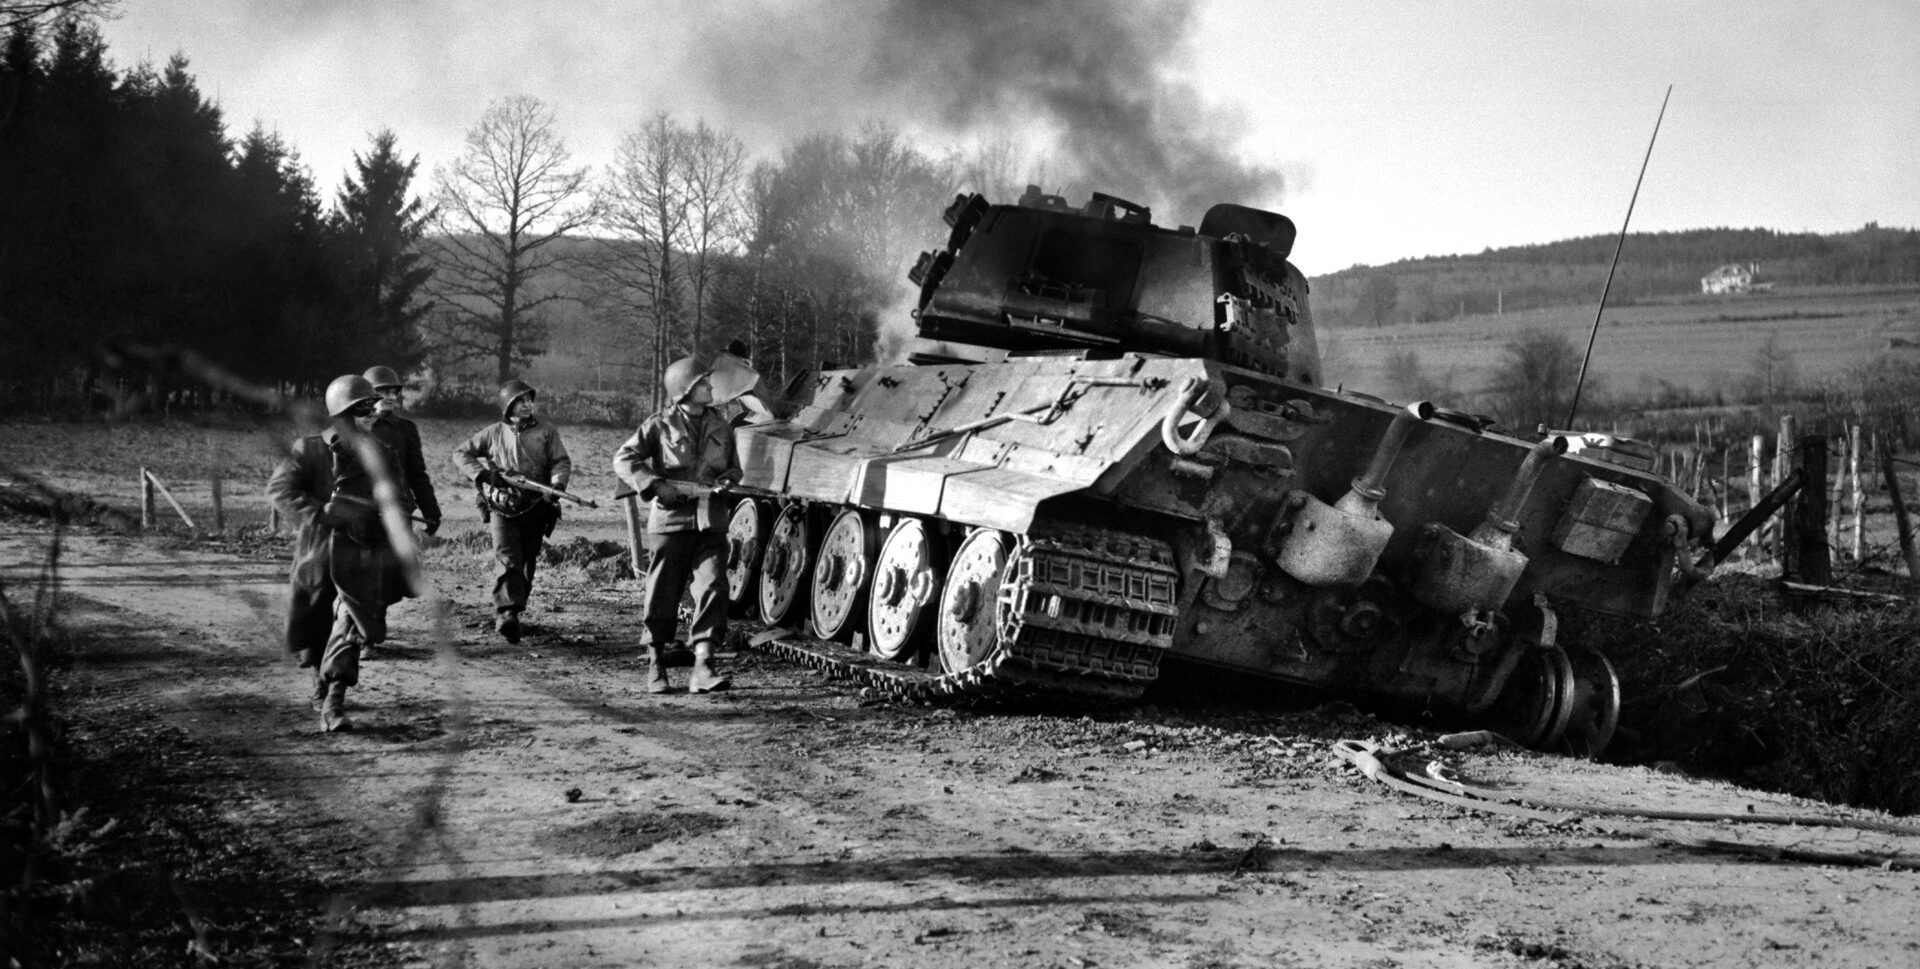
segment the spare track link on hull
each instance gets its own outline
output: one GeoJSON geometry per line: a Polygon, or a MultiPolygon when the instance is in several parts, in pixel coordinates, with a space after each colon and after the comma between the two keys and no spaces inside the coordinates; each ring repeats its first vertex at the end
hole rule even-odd
{"type": "Polygon", "coordinates": [[[1166,542],[1122,533],[1083,528],[1029,539],[1015,553],[1000,591],[1001,636],[990,656],[965,670],[945,673],[887,661],[879,656],[799,634],[770,639],[762,626],[744,630],[747,647],[862,683],[897,699],[932,702],[1037,695],[1067,696],[1111,702],[1137,699],[1158,674],[1159,660],[1170,643],[1177,616],[1177,573],[1166,542]]]}

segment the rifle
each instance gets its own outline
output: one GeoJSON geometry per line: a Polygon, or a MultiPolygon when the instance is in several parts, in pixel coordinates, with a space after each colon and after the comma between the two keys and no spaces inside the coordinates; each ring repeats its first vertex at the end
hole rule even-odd
{"type": "Polygon", "coordinates": [[[560,490],[533,481],[518,473],[504,470],[489,461],[482,461],[483,467],[493,471],[501,482],[516,489],[578,504],[597,509],[597,502],[579,497],[560,490]]]}

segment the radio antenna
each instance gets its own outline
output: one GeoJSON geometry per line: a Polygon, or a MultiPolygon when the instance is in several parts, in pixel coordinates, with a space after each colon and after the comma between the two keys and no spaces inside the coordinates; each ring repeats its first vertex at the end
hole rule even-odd
{"type": "Polygon", "coordinates": [[[1563,427],[1572,429],[1591,356],[1593,351],[1606,301],[1618,264],[1635,204],[1672,89],[1671,83],[1667,88],[1631,198],[1606,279],[1579,373],[1566,422],[1563,427]]]}

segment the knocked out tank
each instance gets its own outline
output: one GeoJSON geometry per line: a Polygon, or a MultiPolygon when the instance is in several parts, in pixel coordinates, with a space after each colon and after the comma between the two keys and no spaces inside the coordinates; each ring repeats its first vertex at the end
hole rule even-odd
{"type": "Polygon", "coordinates": [[[1215,205],[1196,228],[1154,226],[1146,209],[1100,194],[1082,208],[1032,190],[1014,206],[961,195],[947,211],[948,245],[922,256],[911,277],[921,288],[910,364],[803,373],[788,390],[793,416],[737,430],[745,474],[730,521],[729,578],[739,617],[774,627],[751,637],[758,647],[855,676],[896,695],[926,698],[1024,691],[1124,699],[1139,696],[1169,660],[1389,702],[1498,729],[1531,746],[1597,755],[1612,736],[1621,697],[1607,659],[1560,639],[1557,618],[1567,608],[1633,618],[1655,617],[1709,535],[1711,516],[1651,470],[1651,452],[1627,440],[1552,434],[1535,441],[1498,433],[1471,416],[1323,388],[1305,277],[1288,261],[1296,229],[1285,216],[1232,204],[1215,205]]]}

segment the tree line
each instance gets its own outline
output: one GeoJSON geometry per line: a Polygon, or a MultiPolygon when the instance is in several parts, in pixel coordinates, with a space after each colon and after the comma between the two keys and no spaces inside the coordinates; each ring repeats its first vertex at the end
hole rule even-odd
{"type": "Polygon", "coordinates": [[[219,109],[200,92],[185,56],[117,71],[97,28],[84,16],[14,23],[0,61],[0,251],[0,351],[13,363],[0,377],[0,400],[41,409],[86,400],[205,402],[212,394],[158,357],[128,348],[184,347],[249,383],[309,395],[333,376],[379,362],[422,375],[432,387],[474,394],[541,361],[555,373],[563,360],[590,361],[600,387],[652,402],[666,363],[740,341],[773,380],[825,362],[864,363],[909,324],[905,273],[914,254],[945,238],[938,212],[964,186],[1004,198],[1017,194],[1016,163],[1005,146],[969,154],[923,152],[884,124],[799,138],[772,159],[754,159],[731,132],[661,111],[637,120],[605,167],[575,161],[552,106],[525,95],[494,101],[470,129],[460,157],[423,173],[392,130],[377,132],[326,202],[292,144],[260,125],[233,141],[219,109]]]}
{"type": "MultiPolygon", "coordinates": [[[[1315,317],[1331,326],[1363,326],[1440,321],[1461,317],[1595,302],[1606,278],[1617,240],[1610,236],[1591,236],[1557,242],[1488,250],[1476,255],[1455,255],[1403,260],[1381,267],[1358,266],[1315,279],[1315,317]]],[[[1871,223],[1856,231],[1830,234],[1723,228],[1628,234],[1608,304],[1669,300],[1699,293],[1701,277],[1723,264],[1758,264],[1761,279],[1783,287],[1920,284],[1920,230],[1886,228],[1871,223]]]]}
{"type": "Polygon", "coordinates": [[[117,365],[125,348],[161,344],[192,346],[223,366],[262,384],[305,387],[377,355],[405,363],[419,356],[407,327],[418,311],[404,289],[423,278],[410,249],[417,238],[417,209],[403,198],[412,167],[398,158],[390,133],[377,138],[330,207],[324,209],[296,153],[279,136],[258,125],[237,141],[229,140],[221,114],[200,92],[183,56],[116,72],[97,31],[85,17],[66,17],[47,30],[16,22],[0,52],[0,253],[0,355],[9,361],[0,389],[9,404],[50,405],[61,395],[158,392],[163,374],[117,365]]]}

